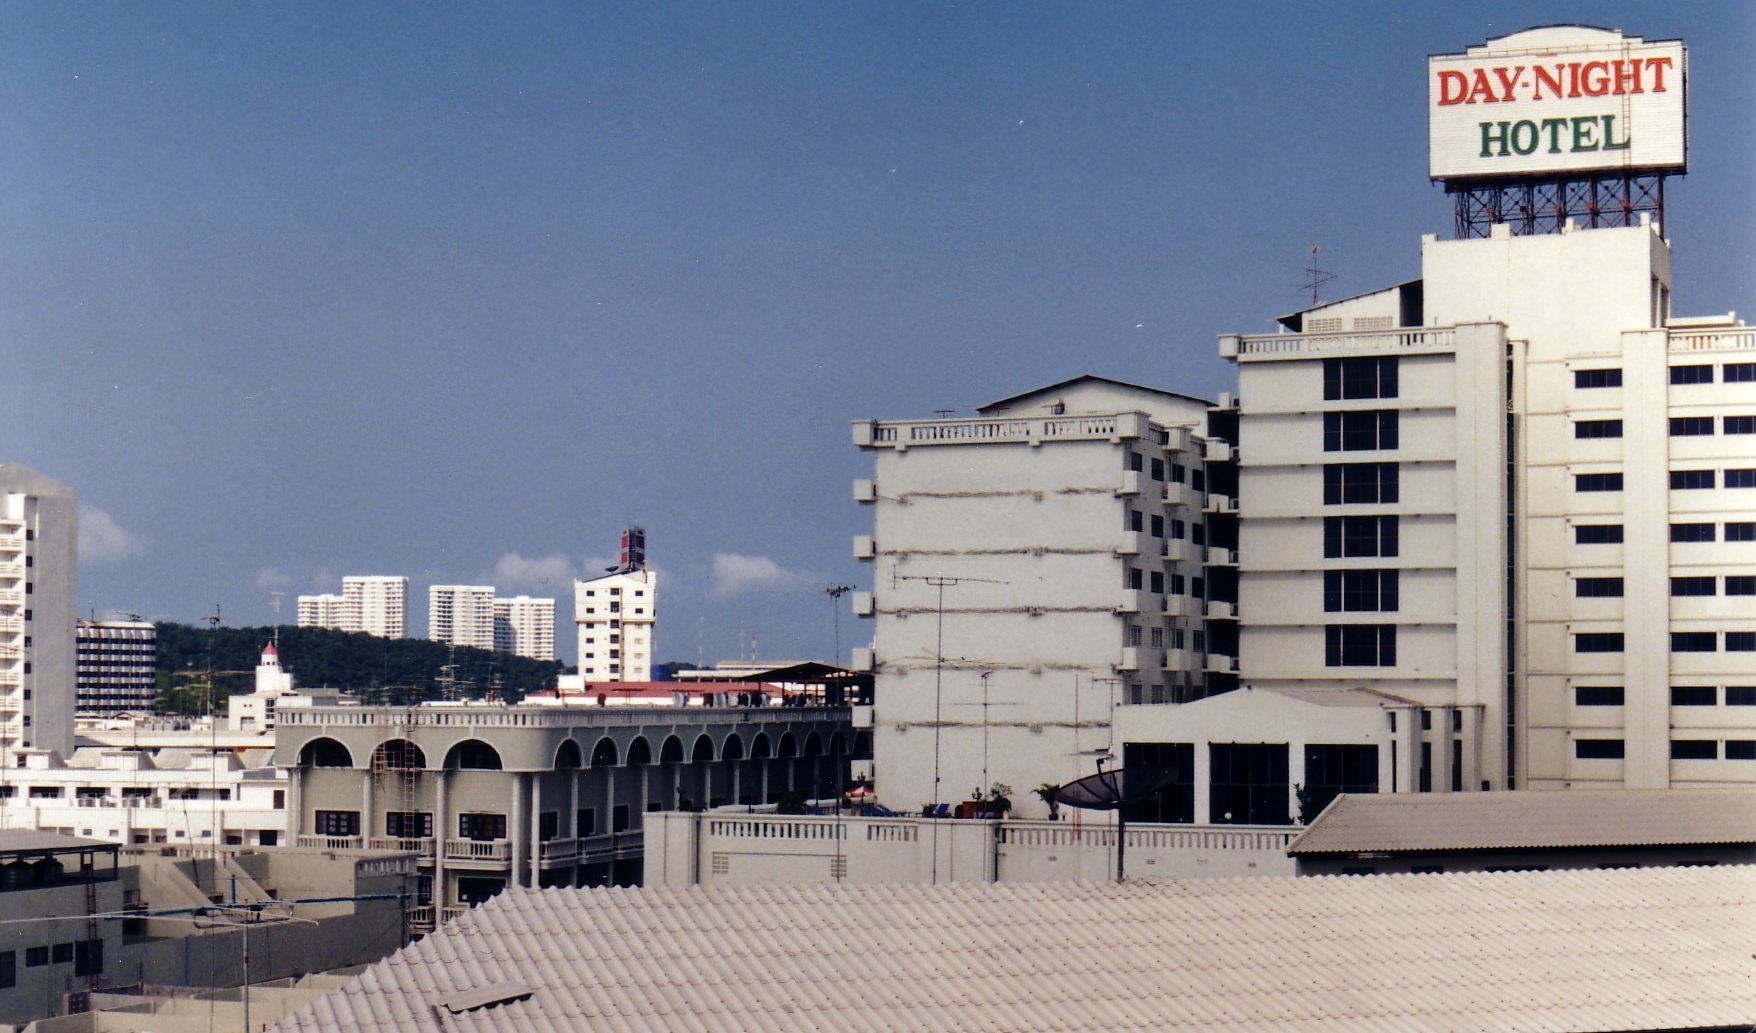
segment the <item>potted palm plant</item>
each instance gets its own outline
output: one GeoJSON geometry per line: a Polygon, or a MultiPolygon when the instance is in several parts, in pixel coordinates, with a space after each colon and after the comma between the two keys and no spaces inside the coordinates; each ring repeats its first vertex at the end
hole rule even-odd
{"type": "Polygon", "coordinates": [[[1059,785],[1045,782],[1031,791],[1049,807],[1049,820],[1053,821],[1059,818],[1059,804],[1057,795],[1061,787],[1059,785]]]}

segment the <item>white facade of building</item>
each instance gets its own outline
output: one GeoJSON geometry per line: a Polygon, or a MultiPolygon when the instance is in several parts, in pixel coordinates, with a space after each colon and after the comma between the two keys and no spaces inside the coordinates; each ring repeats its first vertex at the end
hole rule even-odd
{"type": "Polygon", "coordinates": [[[538,660],[552,661],[554,657],[555,617],[555,600],[551,598],[538,598],[523,595],[509,598],[495,598],[494,603],[494,649],[538,660]]]}
{"type": "Polygon", "coordinates": [[[1756,333],[1730,318],[1670,320],[1670,246],[1651,225],[1514,237],[1501,225],[1490,238],[1424,242],[1421,281],[1287,317],[1301,333],[1221,338],[1221,352],[1240,368],[1241,678],[1254,685],[1362,686],[1483,715],[1481,782],[1493,787],[1718,785],[1756,780],[1756,611],[1742,601],[1756,591],[1756,333]]]}
{"type": "Polygon", "coordinates": [[[0,464],[0,766],[11,766],[10,750],[31,748],[71,754],[74,744],[77,677],[75,625],[78,509],[78,493],[35,471],[16,464],[0,464]]]}
{"type": "Polygon", "coordinates": [[[349,632],[362,632],[389,638],[405,637],[408,587],[409,579],[404,576],[344,576],[342,595],[314,595],[297,597],[299,626],[323,627],[349,632]]]}
{"type": "MultiPolygon", "coordinates": [[[[874,618],[872,649],[855,651],[854,667],[875,670],[874,770],[884,801],[898,809],[960,801],[1004,783],[1021,813],[1047,812],[1028,789],[1092,774],[1090,754],[1110,750],[1117,713],[1198,699],[1235,670],[1220,627],[1233,613],[1208,566],[1232,563],[1231,549],[1209,537],[1210,521],[1231,506],[1209,477],[1208,402],[1170,392],[1087,376],[985,406],[976,419],[855,423],[854,444],[874,454],[874,479],[855,483],[855,498],[872,506],[874,534],[855,539],[855,556],[873,563],[873,592],[856,594],[854,612],[874,618]]],[[[1225,459],[1226,445],[1213,442],[1213,457],[1225,459]]]]}
{"type": "Polygon", "coordinates": [[[656,573],[648,568],[607,574],[575,582],[575,616],[578,638],[578,664],[580,677],[587,682],[650,681],[653,658],[653,636],[657,613],[656,596],[656,573]]]}
{"type": "Polygon", "coordinates": [[[490,650],[495,648],[494,618],[495,610],[495,589],[491,586],[436,585],[429,587],[429,615],[428,638],[453,645],[490,650]]]}
{"type": "Polygon", "coordinates": [[[79,619],[77,623],[77,716],[104,716],[125,711],[150,714],[156,703],[156,631],[152,623],[141,621],[102,621],[79,619]]]}

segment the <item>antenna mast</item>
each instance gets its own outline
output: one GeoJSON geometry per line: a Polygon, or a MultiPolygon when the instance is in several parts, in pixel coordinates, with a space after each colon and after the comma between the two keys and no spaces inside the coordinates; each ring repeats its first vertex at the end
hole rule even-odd
{"type": "Polygon", "coordinates": [[[1305,269],[1306,279],[1297,286],[1311,291],[1311,303],[1314,308],[1320,303],[1320,288],[1337,277],[1336,273],[1319,268],[1317,264],[1320,245],[1312,245],[1309,250],[1310,254],[1309,264],[1305,269]]]}

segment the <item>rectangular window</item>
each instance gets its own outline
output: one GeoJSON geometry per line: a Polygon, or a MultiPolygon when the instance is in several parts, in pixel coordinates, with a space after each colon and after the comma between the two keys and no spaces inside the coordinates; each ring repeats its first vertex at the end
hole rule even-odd
{"type": "Polygon", "coordinates": [[[538,838],[540,842],[547,842],[560,838],[559,827],[559,812],[547,811],[539,813],[538,824],[538,838]]]}
{"type": "Polygon", "coordinates": [[[1139,771],[1144,783],[1161,786],[1153,797],[1135,801],[1126,808],[1125,816],[1128,821],[1192,823],[1195,815],[1195,795],[1194,748],[1192,743],[1130,743],[1123,746],[1124,769],[1139,771]]]}
{"type": "Polygon", "coordinates": [[[1756,632],[1750,631],[1727,631],[1725,637],[1725,649],[1729,652],[1756,652],[1756,632]]]}
{"type": "Polygon", "coordinates": [[[1126,530],[1134,532],[1141,532],[1145,529],[1144,517],[1141,511],[1130,509],[1127,515],[1127,521],[1126,530]]]}
{"type": "Polygon", "coordinates": [[[1623,379],[1620,367],[1611,369],[1581,369],[1574,372],[1575,385],[1576,389],[1586,389],[1620,387],[1623,379]]]}
{"type": "Polygon", "coordinates": [[[1622,543],[1624,539],[1624,530],[1621,524],[1602,524],[1600,525],[1575,525],[1575,539],[1577,544],[1613,544],[1622,543]]]}
{"type": "Polygon", "coordinates": [[[1289,747],[1284,743],[1224,744],[1211,742],[1208,747],[1210,767],[1210,820],[1215,823],[1260,824],[1289,824],[1289,747]]]}
{"type": "Polygon", "coordinates": [[[1153,515],[1150,519],[1150,534],[1155,538],[1163,538],[1165,530],[1165,518],[1161,515],[1153,515]]]}
{"type": "Polygon", "coordinates": [[[1714,652],[1718,650],[1718,637],[1716,632],[1673,632],[1671,636],[1671,652],[1676,653],[1714,652]]]}
{"type": "Polygon", "coordinates": [[[1756,760],[1756,740],[1726,740],[1725,745],[1725,760],[1756,760]]]}
{"type": "Polygon", "coordinates": [[[1165,477],[1165,464],[1163,459],[1155,458],[1151,460],[1149,477],[1155,481],[1163,481],[1165,477]]]}
{"type": "Polygon", "coordinates": [[[100,938],[78,941],[73,946],[74,975],[78,977],[96,975],[103,971],[103,942],[100,938]]]}
{"type": "Polygon", "coordinates": [[[623,832],[629,828],[630,818],[630,809],[628,805],[614,805],[612,812],[612,832],[623,832]]]}
{"type": "Polygon", "coordinates": [[[1724,382],[1728,383],[1743,382],[1756,382],[1756,363],[1726,363],[1724,367],[1724,382]]]}
{"type": "Polygon", "coordinates": [[[1162,571],[1151,571],[1149,579],[1149,589],[1152,593],[1159,594],[1163,594],[1165,590],[1165,579],[1162,571]]]}
{"type": "Polygon", "coordinates": [[[41,967],[49,964],[49,948],[44,946],[26,948],[25,955],[25,963],[27,968],[41,967]]]}
{"type": "Polygon", "coordinates": [[[1582,577],[1575,580],[1576,597],[1584,598],[1607,597],[1622,597],[1624,593],[1623,579],[1619,577],[1582,577]]]}
{"type": "Polygon", "coordinates": [[[1624,706],[1624,688],[1620,686],[1575,686],[1576,706],[1624,706]]]}
{"type": "MultiPolygon", "coordinates": [[[[1728,521],[1725,525],[1725,542],[1747,542],[1756,541],[1756,522],[1732,522],[1728,521]]],[[[1710,536],[1707,540],[1712,540],[1710,536]]]]}
{"type": "Polygon", "coordinates": [[[477,841],[485,841],[506,839],[507,821],[505,814],[495,813],[463,813],[458,816],[458,835],[462,838],[477,841]]]}
{"type": "Polygon", "coordinates": [[[406,812],[392,811],[386,813],[386,835],[395,838],[430,838],[433,834],[433,818],[431,812],[406,812]]]}
{"type": "Polygon", "coordinates": [[[1736,416],[1724,416],[1723,421],[1723,433],[1728,435],[1739,434],[1756,434],[1756,415],[1740,415],[1736,416]]]}
{"type": "Polygon", "coordinates": [[[1170,467],[1170,482],[1180,484],[1186,482],[1187,469],[1184,465],[1177,463],[1172,463],[1170,467]]]}
{"type": "Polygon", "coordinates": [[[15,950],[0,951],[0,990],[17,986],[17,955],[15,950]]]}
{"type": "Polygon", "coordinates": [[[72,962],[74,951],[72,942],[65,942],[52,945],[51,964],[64,964],[72,962]]]}
{"type": "Polygon", "coordinates": [[[1725,579],[1725,595],[1730,596],[1747,596],[1756,595],[1756,575],[1728,575],[1725,579]]]}
{"type": "Polygon", "coordinates": [[[1620,739],[1577,739],[1575,743],[1575,756],[1579,759],[1622,759],[1624,755],[1624,741],[1620,739]]]}
{"type": "Polygon", "coordinates": [[[1695,469],[1693,470],[1675,470],[1670,472],[1670,487],[1674,490],[1710,490],[1716,487],[1716,471],[1709,469],[1695,469]]]}
{"type": "Polygon", "coordinates": [[[1324,466],[1324,505],[1350,504],[1387,504],[1398,502],[1398,465],[1394,463],[1345,463],[1324,466]]]}
{"type": "Polygon", "coordinates": [[[1623,474],[1619,472],[1613,473],[1584,473],[1575,475],[1575,489],[1580,492],[1610,492],[1623,490],[1623,474]]]}
{"type": "Polygon", "coordinates": [[[360,813],[356,811],[318,810],[314,816],[315,831],[319,836],[358,836],[360,832],[360,813]]]}
{"type": "Polygon", "coordinates": [[[1674,543],[1697,542],[1715,542],[1715,525],[1711,523],[1672,523],[1670,527],[1670,540],[1674,543]]]}
{"type": "Polygon", "coordinates": [[[1326,629],[1326,666],[1390,667],[1396,664],[1396,625],[1329,625],[1326,629]]]}
{"type": "Polygon", "coordinates": [[[1709,365],[1686,365],[1670,367],[1670,384],[1677,385],[1705,384],[1714,382],[1714,366],[1709,365]]]}
{"type": "Polygon", "coordinates": [[[1394,398],[1398,396],[1398,366],[1396,357],[1362,357],[1358,358],[1331,358],[1323,360],[1324,378],[1324,396],[1325,400],[1394,398]]]}
{"type": "Polygon", "coordinates": [[[1368,570],[1325,571],[1325,611],[1330,612],[1394,612],[1398,610],[1399,571],[1368,569],[1368,570]]]}
{"type": "Polygon", "coordinates": [[[1756,488],[1756,468],[1737,468],[1725,470],[1724,488],[1731,489],[1756,488]]]}
{"type": "Polygon", "coordinates": [[[1718,740],[1685,739],[1687,740],[1671,740],[1671,758],[1680,760],[1684,759],[1695,760],[1718,760],[1718,740]]]}
{"type": "Polygon", "coordinates": [[[1689,576],[1685,577],[1672,577],[1671,582],[1671,596],[1676,597],[1689,597],[1712,596],[1717,595],[1717,578],[1709,576],[1689,576]]]}
{"type": "Polygon", "coordinates": [[[1725,705],[1730,706],[1756,706],[1756,686],[1727,686],[1725,690],[1725,705]]]}
{"type": "Polygon", "coordinates": [[[1619,419],[1602,419],[1598,420],[1579,420],[1574,423],[1575,439],[1596,439],[1619,438],[1623,437],[1623,422],[1619,419]]]}
{"type": "Polygon", "coordinates": [[[596,822],[595,808],[582,808],[576,811],[576,818],[575,833],[576,837],[583,838],[595,835],[597,831],[596,822]]]}
{"type": "Polygon", "coordinates": [[[1590,633],[1576,633],[1574,637],[1575,653],[1619,653],[1624,651],[1624,637],[1623,633],[1592,632],[1590,633]]]}
{"type": "Polygon", "coordinates": [[[1398,412],[1394,410],[1364,410],[1348,412],[1328,412],[1324,414],[1324,451],[1348,451],[1394,449],[1398,447],[1398,412]]]}
{"type": "Polygon", "coordinates": [[[1713,686],[1673,686],[1671,690],[1671,706],[1713,707],[1717,702],[1717,689],[1713,686]]]}
{"type": "Polygon", "coordinates": [[[1672,417],[1669,421],[1669,431],[1671,436],[1695,436],[1712,435],[1714,431],[1714,420],[1709,416],[1692,416],[1688,417],[1672,417]]]}
{"type": "Polygon", "coordinates": [[[1301,822],[1308,824],[1340,793],[1376,793],[1378,789],[1378,748],[1374,745],[1308,744],[1305,748],[1305,791],[1299,798],[1301,822]]]}

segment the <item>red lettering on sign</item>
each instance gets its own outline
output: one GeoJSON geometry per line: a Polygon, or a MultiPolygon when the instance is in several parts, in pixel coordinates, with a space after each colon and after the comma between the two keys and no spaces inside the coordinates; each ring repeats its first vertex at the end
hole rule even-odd
{"type": "Polygon", "coordinates": [[[1512,102],[1516,100],[1514,91],[1522,76],[1525,66],[1516,66],[1510,69],[1511,75],[1508,75],[1509,68],[1502,66],[1494,68],[1494,72],[1502,87],[1502,94],[1501,99],[1506,102],[1512,102]]]}
{"type": "Polygon", "coordinates": [[[1474,78],[1469,92],[1464,103],[1476,103],[1479,96],[1486,102],[1497,102],[1499,98],[1494,93],[1493,87],[1485,69],[1477,68],[1474,72],[1474,78]]]}
{"type": "Polygon", "coordinates": [[[1563,66],[1558,65],[1552,70],[1540,65],[1533,67],[1534,77],[1532,100],[1543,100],[1542,88],[1546,84],[1554,96],[1561,97],[1564,91],[1561,80],[1563,66]]]}
{"type": "Polygon", "coordinates": [[[1466,95],[1468,80],[1463,73],[1451,70],[1443,70],[1438,73],[1440,91],[1439,106],[1449,106],[1463,102],[1466,95]]]}
{"type": "Polygon", "coordinates": [[[1646,58],[1646,67],[1653,72],[1652,92],[1666,92],[1664,81],[1664,69],[1671,67],[1674,61],[1670,56],[1646,58]]]}
{"type": "Polygon", "coordinates": [[[1583,92],[1588,96],[1600,96],[1609,92],[1608,62],[1602,61],[1592,61],[1584,65],[1581,72],[1583,83],[1583,92]]]}

